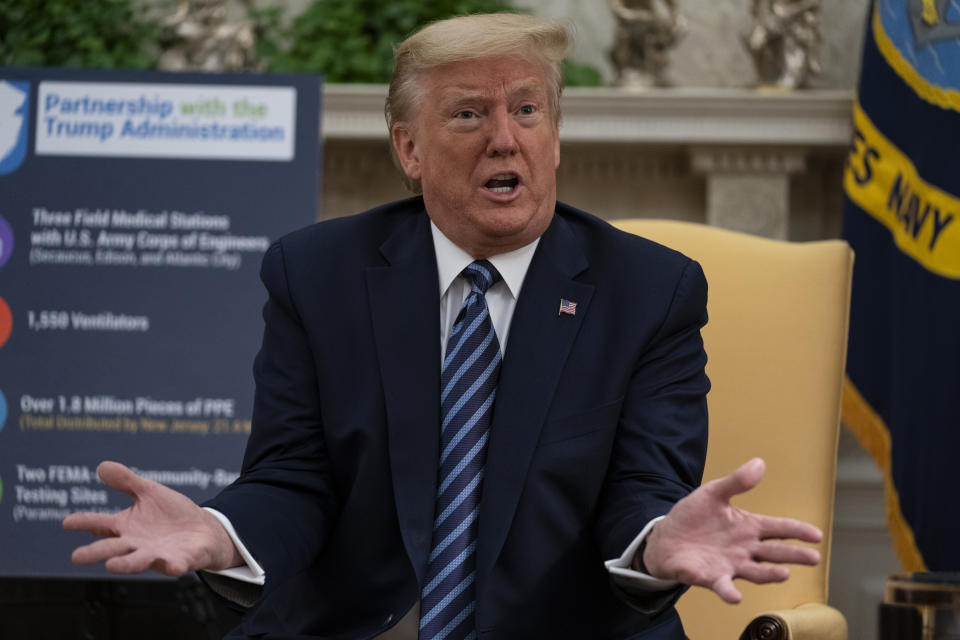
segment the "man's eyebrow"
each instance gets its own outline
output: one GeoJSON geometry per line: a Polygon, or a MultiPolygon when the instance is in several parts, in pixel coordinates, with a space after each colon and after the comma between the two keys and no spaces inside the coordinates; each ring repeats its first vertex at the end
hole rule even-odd
{"type": "Polygon", "coordinates": [[[546,93],[544,88],[540,83],[532,82],[522,83],[509,87],[508,94],[511,97],[530,97],[545,98],[546,93]]]}
{"type": "MultiPolygon", "coordinates": [[[[452,87],[441,98],[441,104],[446,108],[453,108],[463,104],[489,101],[491,98],[488,92],[472,89],[452,87]]],[[[546,93],[544,87],[538,82],[521,82],[507,88],[508,99],[529,98],[546,99],[546,93]]]]}
{"type": "Polygon", "coordinates": [[[488,97],[482,92],[477,91],[453,90],[442,97],[441,104],[448,108],[457,106],[468,103],[474,103],[488,100],[488,97]]]}

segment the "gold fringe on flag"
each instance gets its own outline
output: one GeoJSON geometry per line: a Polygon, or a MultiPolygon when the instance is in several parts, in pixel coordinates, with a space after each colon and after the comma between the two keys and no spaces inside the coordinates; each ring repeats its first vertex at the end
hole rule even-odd
{"type": "Polygon", "coordinates": [[[893,481],[891,471],[891,442],[889,432],[883,420],[872,408],[862,396],[850,379],[846,377],[844,382],[842,402],[842,414],[843,420],[862,446],[871,454],[882,473],[883,477],[888,525],[895,550],[901,563],[906,571],[928,571],[925,563],[916,543],[913,531],[902,514],[898,493],[893,481]]]}

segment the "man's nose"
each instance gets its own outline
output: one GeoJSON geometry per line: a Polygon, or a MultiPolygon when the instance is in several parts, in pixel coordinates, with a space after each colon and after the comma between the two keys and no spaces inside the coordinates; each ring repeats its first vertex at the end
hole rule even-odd
{"type": "Polygon", "coordinates": [[[514,129],[517,125],[506,111],[498,110],[491,115],[489,122],[489,137],[487,149],[487,154],[491,156],[504,155],[511,155],[517,152],[518,148],[516,133],[514,129]]]}

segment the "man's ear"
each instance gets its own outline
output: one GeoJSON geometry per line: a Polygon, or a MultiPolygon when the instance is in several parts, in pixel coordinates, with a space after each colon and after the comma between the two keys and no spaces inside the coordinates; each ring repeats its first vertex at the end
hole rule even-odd
{"type": "Polygon", "coordinates": [[[419,156],[419,148],[416,144],[415,136],[406,123],[396,123],[391,130],[391,135],[393,147],[402,169],[410,180],[421,180],[421,168],[419,156]]]}

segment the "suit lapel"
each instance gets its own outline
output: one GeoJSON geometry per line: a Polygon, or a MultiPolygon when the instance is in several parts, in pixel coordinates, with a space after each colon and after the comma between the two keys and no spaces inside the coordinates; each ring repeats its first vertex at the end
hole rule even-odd
{"type": "Polygon", "coordinates": [[[534,450],[568,354],[587,312],[594,286],[572,280],[589,266],[570,226],[556,215],[551,225],[542,237],[528,271],[512,318],[507,351],[504,358],[493,417],[479,518],[477,594],[481,595],[511,524],[534,450]],[[561,297],[577,303],[575,315],[559,314],[561,297]]]}
{"type": "Polygon", "coordinates": [[[420,584],[425,573],[431,540],[439,449],[439,387],[440,383],[439,300],[437,264],[427,217],[421,208],[419,215],[412,213],[380,249],[390,266],[367,268],[366,278],[386,406],[388,442],[395,501],[403,540],[420,584]]]}

